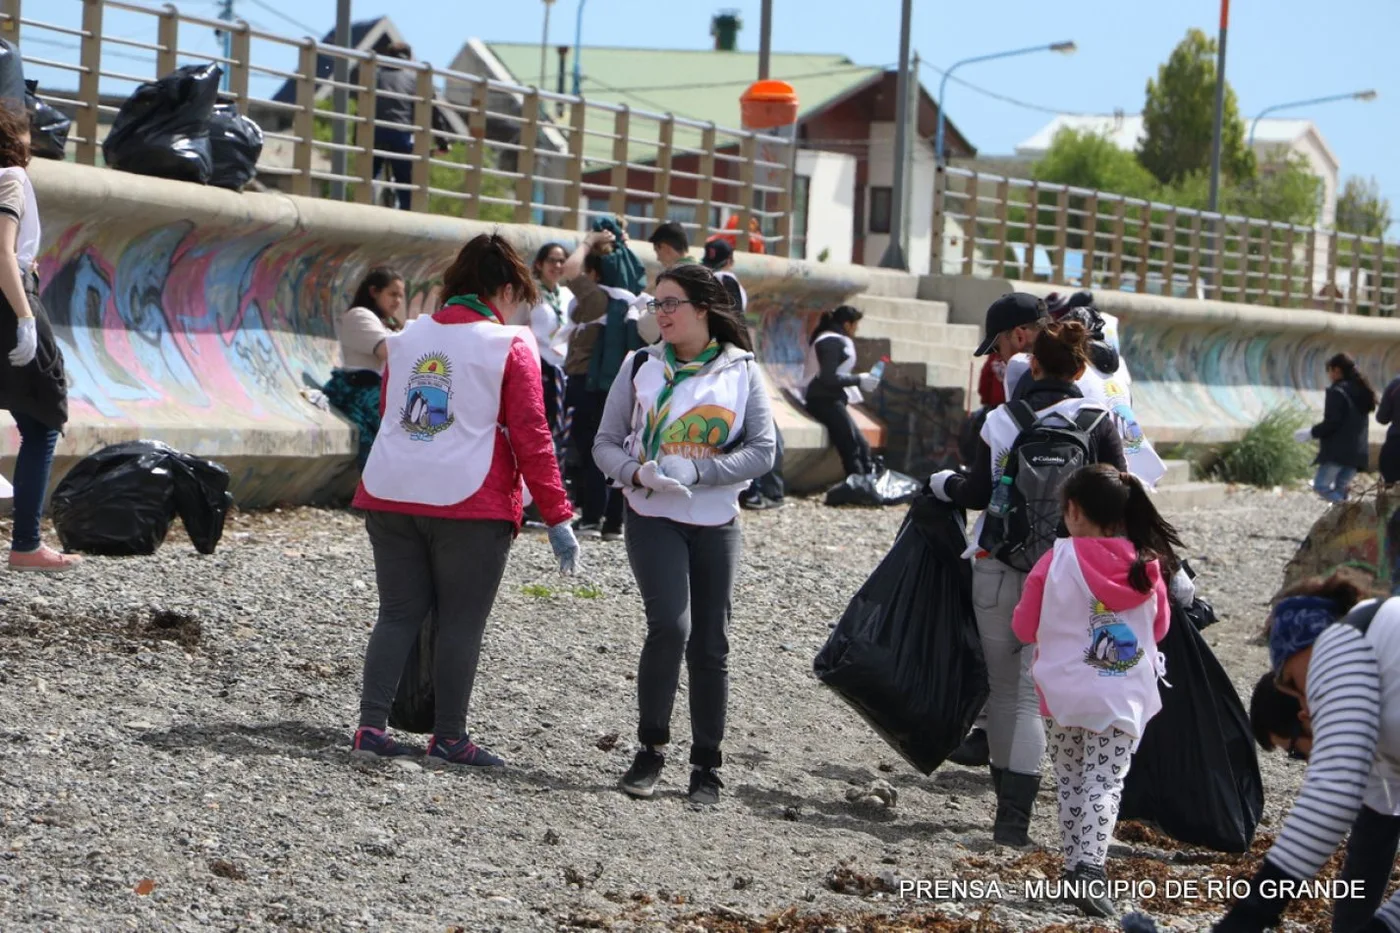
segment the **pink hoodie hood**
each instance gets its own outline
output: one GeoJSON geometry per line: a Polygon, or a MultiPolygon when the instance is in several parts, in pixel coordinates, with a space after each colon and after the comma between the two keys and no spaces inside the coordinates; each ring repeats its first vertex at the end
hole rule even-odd
{"type": "MultiPolygon", "coordinates": [[[[1133,543],[1124,538],[1098,538],[1076,537],[1071,539],[1084,578],[1092,594],[1109,609],[1116,612],[1125,611],[1141,605],[1153,597],[1153,592],[1141,593],[1128,584],[1128,571],[1137,556],[1133,543]]],[[[1147,565],[1148,578],[1154,589],[1161,579],[1161,571],[1158,562],[1154,560],[1147,565]]]]}

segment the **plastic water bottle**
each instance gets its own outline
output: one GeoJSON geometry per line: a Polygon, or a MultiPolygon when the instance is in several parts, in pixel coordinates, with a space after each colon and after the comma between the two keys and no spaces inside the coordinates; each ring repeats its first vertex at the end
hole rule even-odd
{"type": "Polygon", "coordinates": [[[884,370],[888,361],[888,357],[883,357],[871,368],[870,373],[877,381],[882,380],[884,370]]]}
{"type": "Polygon", "coordinates": [[[1011,506],[1013,480],[1010,476],[1004,473],[999,479],[993,491],[987,510],[987,514],[1000,518],[1004,517],[1009,513],[1011,506]]]}

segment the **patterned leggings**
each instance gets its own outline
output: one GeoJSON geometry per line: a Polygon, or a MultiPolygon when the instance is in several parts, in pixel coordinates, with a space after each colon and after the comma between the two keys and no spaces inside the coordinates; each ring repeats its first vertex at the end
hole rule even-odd
{"type": "Polygon", "coordinates": [[[1104,867],[1110,839],[1117,818],[1124,782],[1139,740],[1115,728],[1098,734],[1079,727],[1063,727],[1051,722],[1048,729],[1053,771],[1059,795],[1059,815],[1065,871],[1079,864],[1104,867]]]}

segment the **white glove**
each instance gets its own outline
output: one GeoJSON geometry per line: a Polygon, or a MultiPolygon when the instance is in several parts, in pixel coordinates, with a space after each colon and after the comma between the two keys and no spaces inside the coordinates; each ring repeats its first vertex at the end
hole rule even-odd
{"type": "Polygon", "coordinates": [[[662,457],[659,463],[660,470],[667,477],[678,481],[688,487],[697,485],[699,479],[697,466],[692,460],[676,455],[668,455],[662,457]]]}
{"type": "Polygon", "coordinates": [[[34,360],[37,350],[37,335],[35,318],[31,315],[18,320],[16,337],[17,341],[16,347],[9,353],[9,361],[12,366],[19,367],[26,366],[34,360]]]}
{"type": "Polygon", "coordinates": [[[959,475],[955,470],[945,470],[930,475],[929,484],[931,493],[938,499],[951,504],[952,500],[946,491],[946,486],[949,479],[959,475]]]}
{"type": "Polygon", "coordinates": [[[567,575],[574,574],[582,568],[582,563],[580,557],[580,547],[570,524],[566,522],[559,525],[553,526],[548,529],[548,538],[555,555],[559,562],[560,573],[567,575]]]}
{"type": "Polygon", "coordinates": [[[654,492],[665,493],[680,492],[689,498],[690,492],[688,487],[678,480],[665,475],[656,461],[649,461],[641,466],[636,475],[637,481],[644,487],[654,492]]]}
{"type": "Polygon", "coordinates": [[[1313,440],[1312,432],[1312,428],[1301,428],[1293,434],[1295,441],[1301,443],[1305,443],[1313,440]]]}
{"type": "Polygon", "coordinates": [[[880,379],[871,373],[860,374],[859,390],[866,395],[873,393],[880,386],[880,379]]]}

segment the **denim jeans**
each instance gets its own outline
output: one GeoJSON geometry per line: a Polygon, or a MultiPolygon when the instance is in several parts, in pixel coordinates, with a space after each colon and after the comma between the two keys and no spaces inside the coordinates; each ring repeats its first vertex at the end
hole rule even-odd
{"type": "Polygon", "coordinates": [[[40,546],[40,518],[49,480],[58,433],[32,417],[18,412],[11,412],[22,440],[17,454],[12,484],[14,488],[13,511],[12,550],[19,552],[33,551],[40,546]]]}
{"type": "MultiPolygon", "coordinates": [[[[407,131],[387,128],[377,128],[375,132],[374,147],[379,150],[407,154],[411,154],[413,150],[413,134],[407,131]]],[[[376,156],[373,161],[373,177],[378,181],[385,166],[389,166],[392,182],[406,186],[412,183],[413,160],[376,156]]],[[[412,192],[404,187],[394,192],[400,210],[410,210],[412,192]]]]}
{"type": "Polygon", "coordinates": [[[1313,485],[1316,492],[1325,499],[1335,503],[1345,501],[1352,481],[1358,472],[1355,468],[1342,466],[1334,463],[1321,463],[1318,467],[1313,485]]]}

